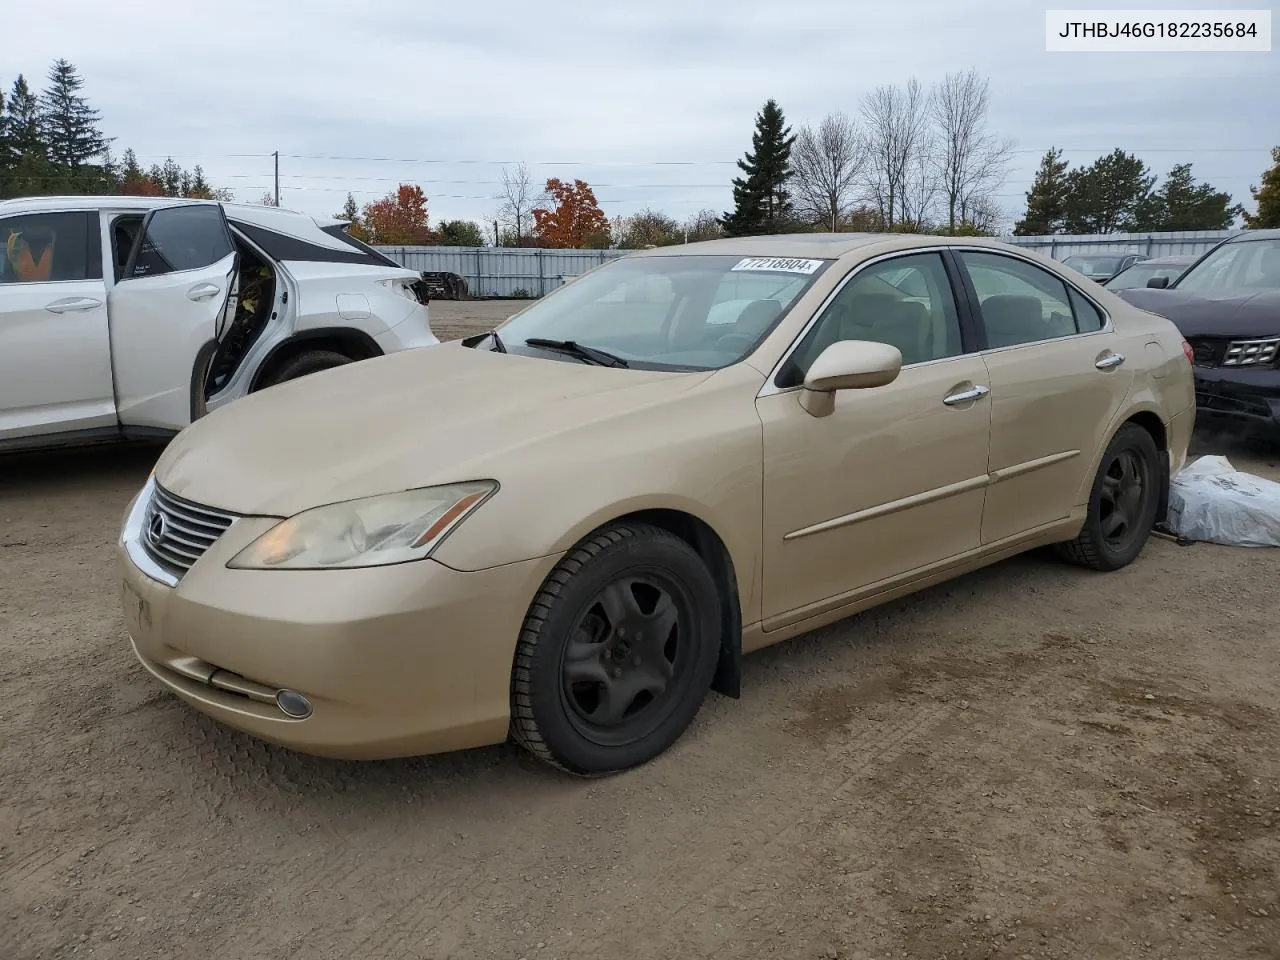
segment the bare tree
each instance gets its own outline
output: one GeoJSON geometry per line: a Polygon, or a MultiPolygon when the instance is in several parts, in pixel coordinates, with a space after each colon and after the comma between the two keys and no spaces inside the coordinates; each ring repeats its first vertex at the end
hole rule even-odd
{"type": "Polygon", "coordinates": [[[1013,146],[1012,141],[991,135],[987,130],[989,103],[989,82],[972,69],[964,73],[949,74],[933,91],[930,110],[938,141],[937,166],[941,189],[946,199],[949,228],[954,231],[958,223],[971,222],[972,211],[983,205],[1004,182],[1013,146]]]}
{"type": "Polygon", "coordinates": [[[498,217],[514,235],[517,246],[522,244],[525,237],[532,234],[532,211],[542,194],[534,188],[532,179],[526,166],[522,163],[510,170],[504,167],[502,175],[502,191],[497,198],[501,201],[498,211],[498,217]]]}
{"type": "Polygon", "coordinates": [[[909,219],[907,193],[912,178],[918,174],[921,155],[927,152],[929,128],[929,97],[916,79],[912,78],[904,87],[886,85],[875,88],[862,99],[861,108],[867,142],[866,186],[869,197],[879,208],[887,228],[892,228],[900,219],[909,219]]]}
{"type": "Polygon", "coordinates": [[[854,124],[844,113],[835,113],[824,118],[816,130],[806,125],[797,136],[791,155],[792,177],[801,214],[807,218],[828,225],[834,233],[851,206],[866,157],[867,143],[854,124]]]}
{"type": "Polygon", "coordinates": [[[683,227],[683,242],[697,242],[721,238],[725,235],[719,214],[711,209],[703,209],[692,216],[686,221],[683,227]]]}

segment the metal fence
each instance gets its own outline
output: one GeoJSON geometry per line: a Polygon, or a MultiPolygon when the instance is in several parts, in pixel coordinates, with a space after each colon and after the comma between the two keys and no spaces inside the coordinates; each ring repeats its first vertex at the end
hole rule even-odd
{"type": "Polygon", "coordinates": [[[1154,257],[1181,255],[1199,255],[1221,240],[1236,233],[1233,229],[1160,233],[1092,235],[1008,236],[1003,238],[1006,242],[1033,249],[1060,261],[1070,255],[1115,252],[1132,252],[1154,257]]]}
{"type": "MultiPolygon", "coordinates": [[[[465,278],[470,295],[476,297],[540,297],[563,283],[566,278],[578,275],[606,261],[627,254],[627,249],[579,250],[516,248],[418,246],[384,246],[379,249],[408,268],[419,271],[455,273],[465,278]]],[[[1062,259],[1070,255],[1110,252],[1138,252],[1150,257],[1200,254],[1236,230],[1159,233],[1095,235],[1007,236],[1002,240],[1062,259]]]]}
{"type": "Polygon", "coordinates": [[[418,246],[383,246],[378,249],[408,268],[418,271],[455,273],[465,278],[470,296],[478,297],[540,297],[563,283],[565,278],[578,275],[606,261],[631,252],[624,250],[580,250],[516,248],[418,246]]]}

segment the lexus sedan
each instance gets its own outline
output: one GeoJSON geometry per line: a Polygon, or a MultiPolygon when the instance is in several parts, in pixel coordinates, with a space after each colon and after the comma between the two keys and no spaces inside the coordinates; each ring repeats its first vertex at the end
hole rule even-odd
{"type": "Polygon", "coordinates": [[[1195,411],[1189,350],[1171,322],[1134,308],[1047,258],[994,240],[891,235],[822,234],[731,239],[641,251],[588,271],[490,331],[463,341],[321,371],[215,410],[173,440],[127,511],[118,551],[123,607],[135,654],[154,679],[194,707],[241,731],[306,752],[356,759],[425,754],[515,740],[541,759],[578,775],[602,774],[643,764],[677,742],[711,690],[737,698],[742,655],[1012,555],[1049,544],[1070,562],[1109,572],[1133,562],[1164,509],[1169,475],[1183,465],[1195,411]]]}

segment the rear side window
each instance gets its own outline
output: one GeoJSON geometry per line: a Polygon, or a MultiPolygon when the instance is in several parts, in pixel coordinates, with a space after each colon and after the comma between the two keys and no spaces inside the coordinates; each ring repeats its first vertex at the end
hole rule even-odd
{"type": "Polygon", "coordinates": [[[0,284],[79,281],[102,279],[99,214],[95,211],[26,214],[0,219],[0,284]]]}
{"type": "Polygon", "coordinates": [[[987,334],[988,346],[993,349],[1043,341],[1076,334],[1076,323],[1066,283],[1051,272],[1014,257],[984,252],[960,251],[958,256],[978,297],[980,313],[987,334]]]}
{"type": "Polygon", "coordinates": [[[326,234],[343,241],[346,249],[337,249],[239,220],[232,220],[233,226],[275,261],[294,261],[359,264],[363,265],[401,267],[398,263],[367,247],[350,237],[321,227],[326,234]]]}
{"type": "Polygon", "coordinates": [[[219,262],[233,252],[232,242],[220,209],[216,204],[164,208],[154,211],[146,222],[144,235],[135,249],[127,276],[131,278],[160,275],[203,268],[219,262]]]}
{"type": "Polygon", "coordinates": [[[1075,319],[1076,328],[1079,333],[1089,333],[1101,330],[1104,325],[1104,318],[1100,310],[1072,287],[1068,287],[1069,296],[1075,319]]]}

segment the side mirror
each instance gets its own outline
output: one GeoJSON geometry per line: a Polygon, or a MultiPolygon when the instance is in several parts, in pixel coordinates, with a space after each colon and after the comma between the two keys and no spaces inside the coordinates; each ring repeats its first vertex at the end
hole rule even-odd
{"type": "Polygon", "coordinates": [[[1168,287],[1169,279],[1167,276],[1158,276],[1148,279],[1146,286],[1149,288],[1163,289],[1168,287]]]}
{"type": "Polygon", "coordinates": [[[804,409],[816,418],[833,413],[835,392],[842,390],[874,388],[888,384],[896,379],[902,366],[902,355],[897,347],[879,342],[850,340],[832,343],[813,362],[804,380],[800,401],[804,409]]]}

